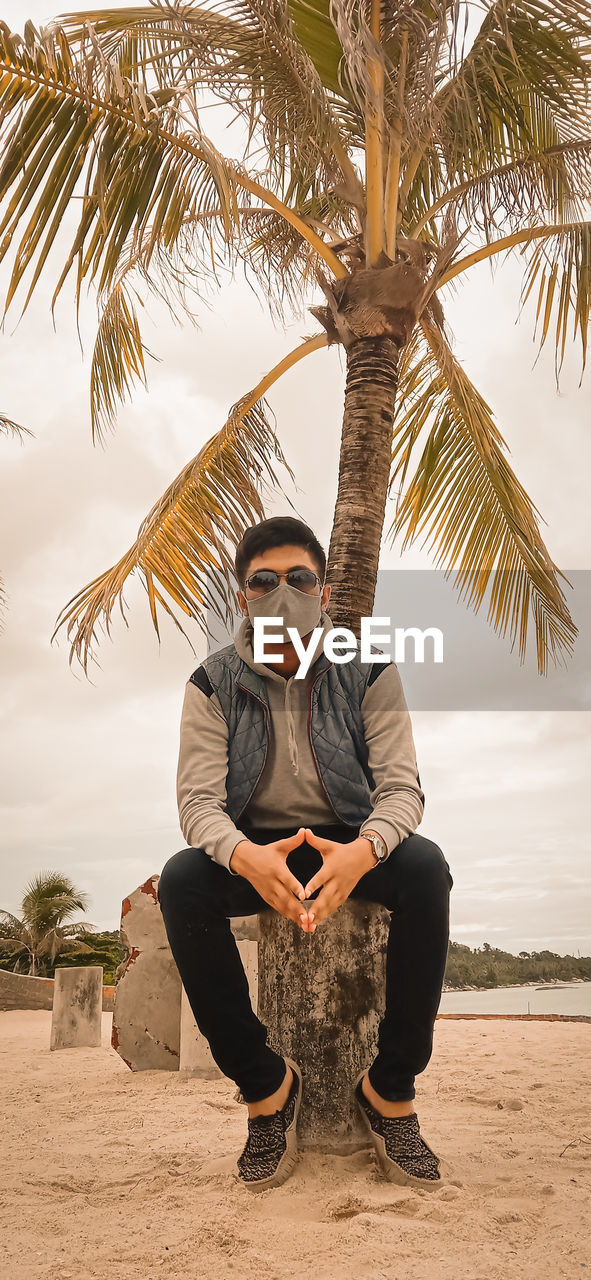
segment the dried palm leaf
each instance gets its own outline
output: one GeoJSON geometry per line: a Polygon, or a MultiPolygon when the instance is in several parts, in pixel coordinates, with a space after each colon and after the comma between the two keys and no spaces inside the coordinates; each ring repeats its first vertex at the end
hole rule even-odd
{"type": "Polygon", "coordinates": [[[421,322],[422,342],[416,337],[401,370],[401,407],[395,421],[393,481],[405,482],[411,452],[428,426],[428,436],[413,474],[398,500],[395,517],[389,532],[392,539],[403,533],[402,548],[423,533],[437,565],[453,576],[454,585],[477,612],[486,602],[489,620],[500,635],[509,632],[512,646],[518,641],[520,660],[525,658],[528,623],[533,618],[536,630],[538,669],[545,673],[550,659],[572,649],[577,632],[558,579],[563,576],[552,561],[540,534],[536,510],[510,467],[504,452],[506,446],[489,408],[453,354],[443,333],[425,316],[421,322]]]}
{"type": "Polygon", "coordinates": [[[236,546],[246,526],[265,517],[261,493],[265,483],[278,484],[274,463],[278,462],[292,474],[270,422],[263,394],[290,366],[327,343],[324,334],[307,340],[275,367],[253,390],[234,405],[225,424],[182,470],[142,523],[135,544],[110,570],[100,575],[75,596],[59,614],[52,641],[64,624],[72,641],[69,662],[76,656],[87,674],[88,659],[96,661],[92,646],[101,617],[109,636],[112,611],[117,601],[127,626],[123,589],[131,574],[138,571],[147,591],[152,622],[160,639],[157,605],[162,607],[185,637],[189,639],[163,592],[180,611],[197,622],[203,633],[208,630],[203,611],[208,610],[227,624],[236,605],[231,548],[236,546]]]}

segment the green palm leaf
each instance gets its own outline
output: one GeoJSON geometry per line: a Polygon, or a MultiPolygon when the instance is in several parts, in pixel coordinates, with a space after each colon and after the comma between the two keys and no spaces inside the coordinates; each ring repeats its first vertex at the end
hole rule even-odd
{"type": "Polygon", "coordinates": [[[436,215],[442,210],[453,210],[456,220],[464,222],[474,230],[483,231],[490,235],[492,228],[498,225],[517,228],[527,222],[534,223],[549,216],[565,221],[581,216],[584,206],[582,194],[591,183],[591,137],[550,146],[538,151],[532,151],[515,161],[488,170],[454,186],[445,186],[443,194],[419,216],[416,204],[407,206],[407,222],[411,225],[413,238],[417,238],[424,229],[437,239],[436,215]]]}
{"type": "MultiPolygon", "coordinates": [[[[408,161],[402,183],[401,202],[404,228],[409,231],[452,186],[477,180],[479,176],[589,134],[589,117],[587,101],[588,68],[588,36],[591,25],[591,6],[588,0],[576,3],[566,0],[492,0],[472,46],[466,54],[457,45],[447,66],[442,64],[439,74],[440,87],[425,112],[421,139],[408,161]]],[[[551,205],[560,219],[565,215],[569,192],[556,190],[556,170],[551,205]]]]}
{"type": "Polygon", "coordinates": [[[589,0],[498,0],[491,4],[473,46],[449,81],[443,84],[433,103],[439,145],[443,150],[448,178],[462,179],[489,166],[492,158],[498,164],[519,158],[524,152],[570,139],[580,123],[587,123],[586,88],[588,72],[586,53],[591,15],[589,0]]]}
{"type": "Polygon", "coordinates": [[[74,262],[78,260],[78,296],[83,278],[97,279],[99,291],[109,287],[130,234],[145,239],[146,227],[173,240],[185,216],[198,213],[214,201],[219,213],[218,229],[224,238],[231,235],[237,212],[235,180],[224,161],[202,135],[198,140],[180,126],[177,112],[156,96],[148,103],[128,81],[117,84],[111,70],[97,61],[82,61],[73,66],[64,38],[56,34],[48,50],[38,42],[31,50],[0,23],[0,109],[4,120],[2,162],[0,166],[0,198],[8,202],[0,226],[0,261],[6,256],[19,225],[36,199],[16,251],[5,303],[8,308],[28,267],[33,271],[23,310],[29,302],[81,175],[86,168],[85,198],[73,243],[54,295],[54,302],[74,262]]]}
{"type": "Polygon", "coordinates": [[[422,340],[417,337],[404,357],[400,387],[402,406],[395,418],[393,483],[398,478],[401,491],[409,468],[410,455],[427,425],[428,435],[414,472],[398,501],[395,518],[389,531],[391,538],[403,534],[403,548],[424,532],[431,551],[435,549],[435,563],[454,575],[454,585],[476,610],[488,602],[488,617],[499,634],[510,633],[512,645],[517,639],[522,662],[525,656],[528,622],[533,618],[536,630],[539,671],[547,671],[548,658],[571,649],[577,633],[557,577],[563,577],[552,561],[540,535],[535,509],[505,458],[506,446],[489,408],[455,358],[442,332],[427,318],[421,324],[422,340]]]}
{"type": "Polygon", "coordinates": [[[51,642],[64,624],[71,639],[70,664],[76,655],[87,672],[88,658],[94,659],[92,645],[101,616],[110,635],[111,614],[117,601],[126,622],[123,590],[130,575],[138,571],[146,587],[154,627],[160,637],[157,608],[159,604],[186,635],[163,591],[185,616],[194,618],[204,632],[203,610],[209,609],[227,623],[237,599],[231,585],[233,568],[229,547],[236,547],[245,526],[264,518],[260,489],[265,478],[277,483],[273,460],[287,466],[274,432],[267,419],[264,401],[248,396],[234,406],[225,425],[200,451],[179,474],[143,522],[134,545],[120,561],[78,593],[59,614],[51,642]]]}
{"type": "MultiPolygon", "coordinates": [[[[536,290],[541,343],[553,332],[559,364],[564,356],[569,316],[586,352],[589,304],[589,240],[583,221],[589,196],[591,120],[588,103],[591,0],[484,0],[484,21],[468,53],[461,44],[469,0],[375,1],[366,9],[347,0],[232,0],[208,7],[164,2],[68,14],[40,33],[27,23],[23,40],[0,23],[0,260],[14,253],[5,307],[24,290],[24,311],[48,263],[67,214],[79,199],[79,217],[52,301],[75,270],[78,306],[84,281],[97,288],[101,313],[91,375],[91,417],[94,440],[112,427],[117,406],[147,374],[139,322],[140,284],[194,320],[186,295],[241,264],[276,317],[300,311],[314,282],[330,297],[325,265],[337,280],[383,263],[382,251],[425,262],[416,238],[426,241],[431,273],[420,298],[429,308],[408,352],[402,352],[402,404],[396,419],[395,457],[404,482],[423,430],[430,432],[419,466],[399,507],[400,530],[434,529],[444,561],[467,571],[475,607],[483,605],[482,583],[493,566],[505,565],[509,584],[493,602],[491,617],[524,645],[528,615],[536,617],[539,656],[570,645],[574,630],[531,504],[509,467],[490,411],[445,346],[437,291],[484,258],[521,247],[527,265],[523,301],[536,290]],[[222,156],[202,132],[201,102],[215,100],[241,122],[246,140],[239,163],[222,156]]],[[[227,610],[232,599],[230,551],[245,524],[262,514],[261,487],[281,453],[266,420],[261,383],[155,504],[129,553],[70,602],[63,614],[74,653],[87,662],[99,617],[108,622],[129,574],[139,571],[157,632],[158,607],[199,619],[203,606],[227,610]]]]}
{"type": "Polygon", "coordinates": [[[519,248],[528,263],[522,294],[522,305],[527,300],[538,278],[537,322],[541,320],[540,350],[546,339],[554,308],[556,313],[556,340],[557,378],[563,361],[569,317],[572,317],[573,335],[579,334],[582,348],[582,364],[584,369],[586,361],[589,313],[591,302],[591,273],[590,269],[591,222],[530,227],[493,240],[465,257],[454,261],[452,266],[445,265],[438,281],[438,287],[445,285],[477,263],[501,254],[509,254],[519,248]]]}
{"type": "Polygon", "coordinates": [[[582,350],[582,367],[585,367],[588,341],[591,300],[591,223],[581,223],[571,227],[566,227],[558,234],[533,242],[533,250],[529,259],[522,295],[523,305],[537,284],[537,304],[536,319],[540,326],[540,351],[545,342],[554,316],[557,377],[564,360],[570,318],[573,340],[579,334],[582,350]]]}
{"type": "Polygon", "coordinates": [[[136,312],[130,296],[131,291],[125,279],[121,279],[111,289],[102,312],[93,353],[91,371],[91,422],[93,439],[102,439],[106,431],[113,429],[117,404],[130,395],[134,383],[139,380],[147,386],[144,353],[145,349],[141,336],[136,312]]]}
{"type": "Polygon", "coordinates": [[[69,42],[83,47],[89,43],[88,22],[93,26],[92,40],[106,58],[117,63],[123,73],[142,83],[145,89],[157,82],[160,89],[183,93],[188,100],[194,90],[210,92],[221,102],[227,102],[244,121],[250,141],[254,136],[264,145],[268,164],[267,173],[272,175],[288,201],[292,183],[313,186],[319,173],[327,180],[326,165],[336,177],[334,150],[350,136],[351,108],[336,99],[298,36],[297,15],[301,6],[259,0],[231,0],[223,13],[188,4],[181,8],[92,10],[66,14],[56,20],[67,34],[69,42]]]}

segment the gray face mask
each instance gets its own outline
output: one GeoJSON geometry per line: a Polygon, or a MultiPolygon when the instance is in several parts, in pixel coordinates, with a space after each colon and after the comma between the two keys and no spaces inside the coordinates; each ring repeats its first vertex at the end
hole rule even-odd
{"type": "Polygon", "coordinates": [[[285,583],[281,583],[275,588],[263,596],[247,601],[249,619],[253,622],[256,617],[283,618],[283,626],[278,625],[272,630],[282,634],[284,643],[291,641],[286,629],[288,627],[295,628],[301,638],[305,636],[321,623],[321,595],[309,595],[285,583]]]}

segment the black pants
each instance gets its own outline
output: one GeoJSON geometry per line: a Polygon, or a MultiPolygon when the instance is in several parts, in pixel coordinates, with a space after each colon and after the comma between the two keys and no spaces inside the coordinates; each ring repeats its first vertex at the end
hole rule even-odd
{"type": "MultiPolygon", "coordinates": [[[[173,855],[164,865],[158,885],[158,897],[172,953],[196,1021],[222,1073],[236,1082],[246,1102],[257,1102],[278,1090],[285,1076],[285,1059],[267,1044],[267,1030],[252,1010],[248,983],[228,918],[273,910],[243,876],[234,876],[200,849],[188,847],[173,855]]],[[[408,1101],[415,1097],[414,1076],[424,1070],[432,1055],[434,1023],[441,996],[449,938],[449,896],[453,881],[448,863],[438,845],[415,833],[400,843],[385,861],[363,875],[349,896],[385,905],[391,913],[386,975],[386,1009],[380,1025],[377,1056],[369,1069],[369,1080],[382,1099],[408,1101]]],[[[322,864],[321,854],[304,842],[287,856],[288,869],[305,885],[322,864]]],[[[315,828],[317,835],[345,843],[357,838],[357,829],[335,825],[315,828]]],[[[295,833],[293,828],[250,830],[243,833],[260,845],[295,833]]]]}

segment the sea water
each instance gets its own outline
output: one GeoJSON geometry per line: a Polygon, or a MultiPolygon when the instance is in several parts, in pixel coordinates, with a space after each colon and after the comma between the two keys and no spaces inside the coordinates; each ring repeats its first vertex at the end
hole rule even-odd
{"type": "Polygon", "coordinates": [[[550,984],[539,989],[534,986],[499,987],[486,990],[452,991],[443,993],[438,1012],[443,1013],[526,1013],[538,1014],[551,1013],[567,1015],[582,1015],[591,1016],[591,982],[575,982],[564,986],[550,984]]]}

